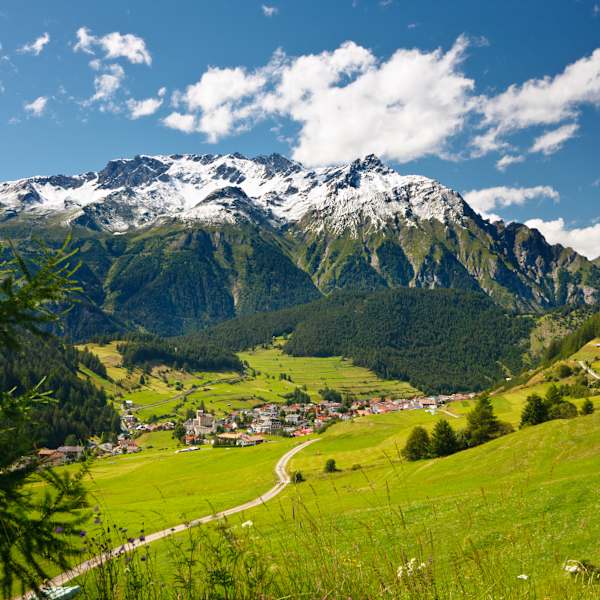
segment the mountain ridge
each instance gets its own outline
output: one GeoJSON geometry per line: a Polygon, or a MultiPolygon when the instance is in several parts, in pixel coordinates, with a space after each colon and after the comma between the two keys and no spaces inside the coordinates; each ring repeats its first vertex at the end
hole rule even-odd
{"type": "Polygon", "coordinates": [[[86,267],[85,283],[91,300],[86,315],[93,314],[98,326],[110,326],[96,308],[109,318],[163,334],[188,332],[236,315],[281,308],[308,301],[337,289],[373,290],[400,287],[472,289],[485,291],[498,305],[521,312],[539,311],[565,305],[592,305],[600,301],[600,264],[559,245],[550,245],[539,231],[517,223],[489,222],[476,213],[459,194],[435,180],[415,175],[401,175],[372,155],[342,165],[311,170],[276,153],[249,159],[238,153],[225,155],[146,155],[110,161],[102,170],[75,176],[33,177],[0,184],[0,236],[13,236],[27,250],[31,233],[43,239],[63,238],[68,227],[74,234],[86,267]],[[158,323],[164,313],[173,316],[168,326],[158,323]]]}

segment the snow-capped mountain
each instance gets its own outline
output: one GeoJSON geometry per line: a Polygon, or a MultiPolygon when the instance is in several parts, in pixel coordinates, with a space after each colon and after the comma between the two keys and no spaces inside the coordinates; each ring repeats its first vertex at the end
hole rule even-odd
{"type": "Polygon", "coordinates": [[[34,177],[0,184],[0,219],[5,220],[23,213],[33,217],[57,215],[64,224],[74,223],[114,232],[121,232],[173,219],[214,225],[244,221],[266,221],[275,226],[303,221],[307,229],[316,230],[324,228],[337,233],[361,228],[378,229],[394,218],[401,218],[410,225],[419,220],[434,219],[443,223],[459,223],[470,210],[457,193],[429,178],[411,175],[401,175],[372,155],[345,165],[311,170],[278,154],[250,159],[239,154],[219,155],[201,155],[140,156],[110,161],[102,171],[73,176],[34,177]]]}
{"type": "Polygon", "coordinates": [[[534,311],[565,305],[595,304],[600,300],[600,264],[594,264],[570,249],[548,244],[540,232],[517,223],[490,223],[474,212],[456,192],[427,177],[400,174],[371,155],[344,165],[310,170],[277,154],[249,159],[239,154],[146,156],[110,161],[103,170],[75,176],[34,177],[0,184],[0,239],[10,236],[26,254],[31,248],[31,235],[57,243],[65,239],[65,228],[71,228],[83,267],[77,272],[88,299],[69,314],[69,332],[73,337],[93,335],[115,326],[115,320],[132,327],[175,336],[239,314],[272,310],[309,301],[337,289],[373,290],[389,287],[445,287],[484,291],[499,304],[514,311],[534,311]]]}

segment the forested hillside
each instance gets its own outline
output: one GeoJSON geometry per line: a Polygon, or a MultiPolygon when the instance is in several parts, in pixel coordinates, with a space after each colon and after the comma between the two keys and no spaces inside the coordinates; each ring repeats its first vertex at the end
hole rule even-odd
{"type": "Polygon", "coordinates": [[[521,369],[525,341],[533,323],[530,318],[509,316],[482,294],[452,290],[397,289],[368,293],[338,293],[316,302],[286,310],[233,320],[186,339],[198,343],[211,342],[235,351],[272,341],[272,337],[292,333],[284,347],[285,352],[298,356],[324,356],[343,355],[352,358],[356,364],[370,368],[380,375],[402,379],[427,392],[446,392],[462,390],[479,390],[521,369]]]}
{"type": "Polygon", "coordinates": [[[203,371],[242,370],[242,364],[238,357],[232,352],[210,343],[198,343],[181,339],[174,343],[151,336],[132,336],[131,340],[119,344],[118,349],[123,358],[123,365],[127,367],[139,366],[144,367],[149,367],[156,364],[161,364],[186,371],[195,370],[203,371]]]}
{"type": "Polygon", "coordinates": [[[93,384],[78,377],[77,373],[79,362],[87,363],[92,370],[101,370],[103,365],[93,364],[93,358],[84,355],[76,350],[53,339],[43,340],[23,333],[23,340],[27,340],[20,351],[10,349],[0,348],[0,389],[5,390],[15,389],[15,393],[19,394],[31,389],[41,382],[40,391],[51,391],[53,399],[44,404],[38,404],[32,411],[30,422],[30,435],[34,445],[55,447],[64,443],[68,435],[72,434],[79,440],[83,440],[95,434],[120,431],[118,415],[108,403],[105,393],[97,388],[93,384]]]}
{"type": "Polygon", "coordinates": [[[587,343],[597,337],[600,337],[600,311],[586,320],[577,330],[561,339],[554,340],[549,346],[545,356],[546,360],[550,361],[567,357],[574,353],[587,343]]]}

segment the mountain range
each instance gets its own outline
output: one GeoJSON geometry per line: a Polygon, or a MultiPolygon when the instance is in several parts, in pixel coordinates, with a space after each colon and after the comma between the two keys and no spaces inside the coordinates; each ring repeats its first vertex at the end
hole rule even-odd
{"type": "Polygon", "coordinates": [[[400,287],[447,287],[485,291],[500,307],[521,312],[535,312],[563,305],[594,304],[600,300],[600,261],[590,261],[569,248],[549,244],[539,231],[517,223],[489,222],[476,213],[457,192],[428,177],[400,174],[372,155],[347,164],[311,170],[278,154],[248,158],[239,154],[141,156],[110,161],[101,171],[72,176],[33,177],[0,184],[0,236],[12,238],[27,255],[32,235],[53,244],[71,231],[83,264],[79,274],[87,294],[68,319],[69,333],[76,338],[104,331],[131,327],[168,335],[190,332],[233,316],[277,309],[313,300],[336,289],[371,290],[400,287]]]}

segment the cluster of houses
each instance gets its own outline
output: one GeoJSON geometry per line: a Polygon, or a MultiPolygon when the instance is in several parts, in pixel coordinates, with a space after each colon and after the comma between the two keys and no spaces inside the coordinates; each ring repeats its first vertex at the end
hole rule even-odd
{"type": "MultiPolygon", "coordinates": [[[[251,409],[236,410],[221,418],[199,409],[195,417],[184,421],[185,441],[188,446],[209,442],[216,446],[243,447],[259,445],[265,441],[265,435],[280,435],[292,437],[301,437],[322,429],[334,421],[349,420],[355,417],[408,410],[423,409],[433,412],[440,406],[450,402],[471,399],[476,394],[471,393],[397,399],[381,397],[366,400],[358,400],[348,403],[325,401],[314,403],[285,405],[270,403],[251,409]]],[[[141,422],[128,409],[122,417],[122,433],[116,442],[95,443],[90,440],[86,446],[64,446],[54,449],[42,448],[37,453],[38,457],[44,464],[55,466],[80,460],[85,456],[107,456],[138,452],[142,450],[131,437],[137,433],[175,429],[175,423],[171,421],[151,424],[141,422]]]]}
{"type": "Polygon", "coordinates": [[[470,393],[398,399],[381,397],[368,400],[358,400],[349,405],[341,402],[324,401],[317,403],[282,405],[274,403],[267,404],[251,409],[236,410],[219,419],[210,413],[201,410],[197,411],[196,416],[184,422],[186,444],[193,445],[211,440],[214,445],[245,446],[255,445],[264,441],[264,435],[281,435],[293,437],[305,436],[322,429],[332,422],[339,420],[349,420],[353,417],[417,409],[425,409],[433,412],[440,406],[453,401],[472,399],[476,394],[470,393]]]}
{"type": "Polygon", "coordinates": [[[107,442],[101,443],[96,443],[90,440],[86,446],[77,445],[75,446],[61,446],[55,449],[43,448],[37,451],[38,459],[44,464],[50,466],[56,466],[78,461],[88,456],[96,456],[98,457],[140,452],[141,449],[134,440],[122,434],[116,443],[107,442]]]}

